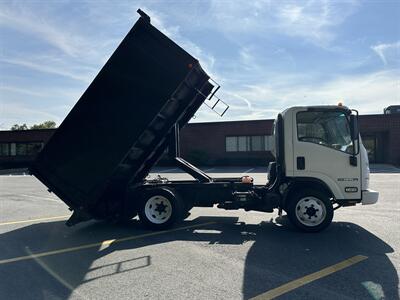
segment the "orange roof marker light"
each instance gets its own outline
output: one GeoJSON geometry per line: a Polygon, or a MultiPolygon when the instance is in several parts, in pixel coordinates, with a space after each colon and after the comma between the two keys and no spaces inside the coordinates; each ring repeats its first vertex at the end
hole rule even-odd
{"type": "Polygon", "coordinates": [[[341,107],[343,106],[343,104],[340,100],[337,105],[341,107]]]}

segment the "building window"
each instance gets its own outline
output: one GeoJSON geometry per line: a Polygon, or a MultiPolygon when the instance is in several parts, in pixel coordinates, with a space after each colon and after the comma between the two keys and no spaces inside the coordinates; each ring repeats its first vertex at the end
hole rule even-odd
{"type": "Polygon", "coordinates": [[[238,151],[241,152],[249,151],[249,145],[248,140],[249,140],[248,138],[250,137],[244,136],[239,136],[238,139],[238,151]]]}
{"type": "Polygon", "coordinates": [[[231,137],[226,137],[226,151],[229,152],[233,152],[237,151],[237,137],[235,136],[231,137]]]}
{"type": "Polygon", "coordinates": [[[16,145],[15,143],[11,143],[10,146],[10,154],[11,156],[15,156],[16,154],[16,145]]]}
{"type": "Polygon", "coordinates": [[[9,143],[0,143],[0,156],[9,156],[10,154],[10,148],[9,143]]]}
{"type": "Polygon", "coordinates": [[[0,156],[33,156],[40,152],[43,147],[44,143],[42,142],[31,142],[27,143],[0,143],[0,156]]]}
{"type": "Polygon", "coordinates": [[[16,155],[19,156],[26,156],[27,154],[27,148],[25,143],[16,143],[16,155]]]}
{"type": "Polygon", "coordinates": [[[270,135],[271,136],[264,136],[264,147],[265,151],[272,151],[274,149],[274,145],[275,139],[274,141],[274,136],[270,135]]]}
{"type": "Polygon", "coordinates": [[[271,151],[273,144],[273,136],[228,136],[225,138],[226,152],[239,152],[260,151],[271,151]]]}
{"type": "Polygon", "coordinates": [[[263,143],[264,137],[262,136],[252,136],[251,139],[251,150],[254,151],[262,151],[264,150],[263,143]]]}

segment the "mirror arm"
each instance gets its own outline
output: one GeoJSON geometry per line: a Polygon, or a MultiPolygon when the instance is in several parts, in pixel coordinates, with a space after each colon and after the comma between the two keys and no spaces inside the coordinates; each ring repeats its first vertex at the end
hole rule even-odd
{"type": "Polygon", "coordinates": [[[357,155],[360,151],[360,143],[359,134],[360,136],[359,127],[359,112],[357,110],[353,109],[352,110],[354,113],[355,111],[356,117],[357,131],[354,137],[353,138],[353,142],[354,144],[357,140],[357,151],[354,146],[354,149],[354,155],[357,155]]]}
{"type": "Polygon", "coordinates": [[[353,144],[353,152],[351,156],[349,158],[350,165],[355,166],[357,166],[357,157],[356,155],[360,153],[360,148],[359,129],[358,122],[359,118],[359,114],[357,110],[352,109],[352,111],[356,113],[355,116],[355,120],[353,119],[351,131],[351,135],[353,144]],[[357,144],[357,149],[356,146],[356,142],[357,144]]]}

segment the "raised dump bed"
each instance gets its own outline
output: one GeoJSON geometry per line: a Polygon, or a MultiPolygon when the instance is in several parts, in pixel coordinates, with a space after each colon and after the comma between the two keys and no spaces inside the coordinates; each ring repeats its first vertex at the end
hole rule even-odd
{"type": "Polygon", "coordinates": [[[139,10],[141,16],[84,93],[38,156],[31,168],[31,172],[71,208],[80,219],[93,218],[106,218],[119,211],[123,211],[124,199],[127,185],[141,184],[151,168],[160,158],[169,144],[169,138],[177,123],[178,128],[185,125],[215,88],[209,81],[209,77],[196,59],[150,24],[150,18],[139,10]]]}

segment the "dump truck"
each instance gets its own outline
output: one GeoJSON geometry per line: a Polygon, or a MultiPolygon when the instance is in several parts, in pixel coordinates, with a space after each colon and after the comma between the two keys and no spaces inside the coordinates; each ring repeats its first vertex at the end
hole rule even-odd
{"type": "Polygon", "coordinates": [[[186,125],[203,103],[213,108],[217,105],[225,105],[220,114],[224,114],[229,107],[216,95],[220,87],[202,68],[199,61],[154,27],[148,15],[138,9],[140,17],[92,82],[40,153],[30,168],[30,172],[68,205],[72,213],[66,224],[70,226],[89,220],[128,220],[138,215],[144,225],[153,229],[163,229],[183,220],[193,207],[217,207],[223,209],[241,209],[252,211],[272,212],[277,209],[281,215],[284,210],[293,224],[301,230],[315,232],[324,229],[331,223],[335,208],[359,204],[374,204],[378,199],[378,193],[369,189],[369,177],[368,158],[358,131],[358,113],[344,106],[292,107],[279,114],[274,124],[274,155],[276,160],[269,164],[268,179],[264,185],[255,185],[250,177],[228,178],[213,178],[181,157],[179,146],[179,132],[186,125]],[[148,179],[147,175],[167,150],[179,168],[191,175],[194,179],[176,181],[163,178],[148,179]]]}

